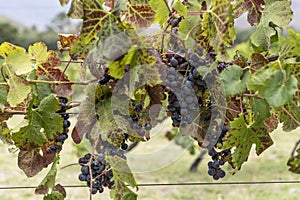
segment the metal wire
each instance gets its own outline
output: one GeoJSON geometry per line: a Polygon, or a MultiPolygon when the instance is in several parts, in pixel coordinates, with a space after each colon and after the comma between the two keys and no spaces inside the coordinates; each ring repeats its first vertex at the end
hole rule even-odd
{"type": "MultiPolygon", "coordinates": [[[[193,182],[173,183],[145,183],[137,184],[138,187],[155,187],[174,186],[205,186],[224,185],[259,185],[266,184],[264,185],[273,184],[300,184],[300,180],[288,180],[284,181],[260,181],[232,182],[193,182]]],[[[8,190],[27,189],[34,189],[37,187],[33,186],[2,186],[4,187],[0,187],[0,190],[8,190]]],[[[84,185],[66,185],[65,188],[85,188],[88,186],[84,185]]]]}

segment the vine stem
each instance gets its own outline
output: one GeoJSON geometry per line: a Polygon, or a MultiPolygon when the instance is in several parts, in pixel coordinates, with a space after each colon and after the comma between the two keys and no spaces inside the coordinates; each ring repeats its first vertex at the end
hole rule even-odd
{"type": "Polygon", "coordinates": [[[164,0],[164,2],[170,13],[172,13],[172,12],[168,4],[167,0],[164,0]]]}
{"type": "Polygon", "coordinates": [[[64,75],[72,60],[73,59],[70,59],[64,69],[59,78],[59,81],[61,81],[61,79],[64,75]]]}
{"type": "Polygon", "coordinates": [[[62,170],[63,170],[67,168],[73,166],[77,166],[81,164],[77,163],[71,163],[73,164],[69,164],[64,166],[59,169],[62,170]]]}
{"type": "Polygon", "coordinates": [[[295,122],[298,126],[300,126],[300,122],[287,110],[283,107],[282,106],[282,110],[295,122]]]}
{"type": "Polygon", "coordinates": [[[291,154],[291,158],[294,157],[296,151],[298,146],[299,146],[300,142],[300,140],[299,140],[296,142],[291,154]]]}
{"type": "Polygon", "coordinates": [[[52,84],[56,85],[67,84],[83,85],[87,85],[93,82],[95,82],[98,80],[94,79],[96,80],[86,81],[80,82],[64,81],[52,81],[40,80],[36,80],[26,79],[28,82],[33,83],[37,83],[52,84]]]}

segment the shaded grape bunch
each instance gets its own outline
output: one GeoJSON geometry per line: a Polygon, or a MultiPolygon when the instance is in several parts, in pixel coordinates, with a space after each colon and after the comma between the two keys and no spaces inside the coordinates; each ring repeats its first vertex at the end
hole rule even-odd
{"type": "Polygon", "coordinates": [[[96,194],[97,192],[101,193],[104,191],[104,187],[109,187],[107,188],[112,189],[114,185],[114,181],[110,179],[114,178],[113,177],[113,173],[112,170],[109,165],[105,160],[105,158],[104,154],[100,154],[92,155],[88,153],[84,156],[80,158],[79,158],[78,162],[81,166],[81,174],[79,174],[78,179],[81,181],[86,182],[87,186],[92,189],[89,191],[93,194],[96,194]]]}
{"type": "MultiPolygon", "coordinates": [[[[113,114],[122,116],[127,121],[130,128],[134,131],[136,131],[139,137],[144,137],[146,132],[146,131],[150,131],[152,128],[152,126],[150,122],[145,122],[147,123],[143,124],[140,122],[141,114],[143,110],[144,109],[142,104],[136,104],[133,102],[131,102],[131,105],[133,108],[130,115],[125,115],[120,112],[117,110],[113,110],[113,114]]],[[[128,138],[128,133],[125,133],[123,142],[121,146],[121,149],[126,150],[128,147],[127,143],[126,145],[126,141],[128,138]]]]}
{"type": "Polygon", "coordinates": [[[61,105],[61,107],[59,111],[56,112],[63,118],[63,130],[61,134],[55,138],[55,144],[54,144],[50,146],[46,149],[46,153],[51,154],[61,151],[62,147],[62,145],[68,137],[68,128],[69,128],[71,124],[69,120],[69,115],[70,114],[66,113],[68,99],[64,97],[59,97],[58,99],[61,105]]]}
{"type": "Polygon", "coordinates": [[[219,71],[220,72],[221,72],[229,66],[233,64],[232,62],[219,62],[217,68],[219,71]]]}
{"type": "Polygon", "coordinates": [[[213,177],[214,180],[217,180],[221,178],[224,178],[226,174],[225,171],[220,167],[226,163],[226,157],[230,156],[231,155],[231,151],[232,150],[228,149],[218,152],[214,149],[219,145],[223,145],[223,139],[228,131],[228,128],[224,125],[223,124],[221,133],[218,139],[218,141],[212,149],[208,151],[208,155],[211,156],[212,160],[213,161],[208,162],[208,174],[213,177]]]}

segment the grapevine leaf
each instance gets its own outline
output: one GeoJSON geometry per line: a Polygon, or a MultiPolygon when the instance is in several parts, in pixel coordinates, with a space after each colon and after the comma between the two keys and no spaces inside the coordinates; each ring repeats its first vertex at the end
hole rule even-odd
{"type": "MultiPolygon", "coordinates": [[[[1,86],[0,87],[0,104],[1,104],[5,105],[7,102],[7,95],[8,95],[7,91],[7,87],[1,86]]],[[[0,82],[3,83],[4,81],[4,80],[2,76],[0,76],[0,82]]]]}
{"type": "MultiPolygon", "coordinates": [[[[79,39],[74,41],[71,51],[71,57],[74,58],[81,57],[85,57],[88,52],[94,47],[95,47],[96,43],[99,38],[103,41],[107,41],[108,44],[107,55],[110,55],[110,52],[116,50],[123,51],[123,45],[119,46],[119,43],[128,42],[121,39],[124,38],[120,38],[116,35],[123,33],[125,28],[120,21],[121,21],[114,12],[108,12],[103,9],[100,2],[92,0],[87,0],[83,2],[83,10],[84,12],[82,28],[79,39]]],[[[103,44],[99,44],[98,47],[101,48],[103,44]]]]}
{"type": "Polygon", "coordinates": [[[248,72],[246,72],[244,73],[242,68],[238,66],[234,65],[232,66],[231,66],[222,71],[221,76],[221,78],[223,82],[226,95],[231,96],[244,92],[246,89],[246,85],[250,77],[250,73],[248,72]]]}
{"type": "Polygon", "coordinates": [[[52,191],[52,193],[50,194],[46,194],[48,195],[44,196],[43,200],[63,200],[64,198],[63,194],[59,193],[61,192],[56,191],[52,191]]]}
{"type": "Polygon", "coordinates": [[[14,74],[9,74],[8,85],[9,83],[9,89],[7,97],[7,100],[12,107],[15,107],[25,99],[31,91],[31,89],[30,85],[24,78],[17,76],[14,74]]]}
{"type": "Polygon", "coordinates": [[[293,12],[292,11],[290,7],[291,2],[289,1],[278,1],[268,5],[266,5],[261,18],[260,22],[257,27],[256,31],[252,34],[250,39],[252,44],[256,49],[258,51],[267,50],[270,46],[272,42],[272,37],[277,37],[277,32],[273,25],[277,26],[284,27],[288,25],[292,19],[293,12]]]}
{"type": "MultiPolygon", "coordinates": [[[[44,77],[48,79],[50,81],[60,81],[67,82],[69,81],[66,75],[59,69],[57,68],[61,65],[61,61],[58,56],[56,52],[50,50],[50,51],[47,52],[47,60],[41,63],[37,63],[38,68],[37,72],[37,76],[40,77],[44,77]]],[[[72,90],[72,84],[70,83],[71,84],[66,84],[52,85],[52,89],[54,90],[54,93],[60,96],[66,97],[71,95],[73,91],[72,90]]],[[[46,49],[41,49],[42,52],[46,49]]]]}
{"type": "Polygon", "coordinates": [[[269,133],[270,133],[274,131],[278,126],[279,122],[278,116],[274,114],[268,118],[264,120],[264,125],[266,126],[268,134],[269,133]]]}
{"type": "Polygon", "coordinates": [[[129,24],[142,28],[147,28],[151,26],[153,22],[155,17],[155,13],[152,9],[150,5],[136,5],[128,4],[127,7],[126,19],[129,24]]]}
{"type": "Polygon", "coordinates": [[[62,7],[63,6],[64,6],[69,3],[70,0],[59,0],[59,1],[62,7]]]}
{"type": "Polygon", "coordinates": [[[28,54],[27,54],[25,49],[19,49],[19,48],[15,50],[7,55],[7,57],[5,57],[5,63],[11,73],[15,73],[16,75],[20,75],[27,74],[33,70],[32,64],[31,61],[31,56],[28,54]]]}
{"type": "Polygon", "coordinates": [[[136,187],[137,190],[138,188],[136,182],[132,173],[125,160],[117,156],[108,156],[106,159],[110,164],[112,168],[113,174],[113,179],[115,182],[114,187],[111,191],[110,194],[111,198],[115,200],[132,199],[137,199],[137,195],[126,186],[125,183],[127,183],[132,187],[136,187]]]}
{"type": "Polygon", "coordinates": [[[221,55],[225,54],[225,47],[232,45],[235,38],[235,31],[233,22],[234,18],[232,11],[232,7],[230,1],[231,0],[217,0],[213,1],[210,10],[203,15],[202,26],[202,30],[196,40],[208,51],[210,51],[209,47],[213,47],[217,53],[221,55]],[[209,44],[203,44],[207,42],[209,44]]]}
{"type": "MultiPolygon", "coordinates": [[[[179,27],[179,31],[183,34],[185,35],[188,34],[193,27],[194,26],[197,24],[200,24],[201,21],[200,18],[199,18],[192,16],[188,16],[186,17],[180,22],[179,27]]],[[[193,29],[195,29],[192,33],[191,37],[193,38],[196,36],[194,35],[196,32],[200,32],[200,27],[196,28],[193,29]]]]}
{"type": "Polygon", "coordinates": [[[47,174],[35,190],[35,194],[47,194],[49,190],[54,188],[55,182],[57,171],[57,165],[59,161],[59,157],[57,154],[52,165],[48,173],[47,174]]]}
{"type": "Polygon", "coordinates": [[[45,167],[45,160],[40,154],[37,149],[31,149],[33,150],[25,151],[21,150],[18,155],[18,165],[21,170],[23,170],[27,177],[32,177],[39,173],[45,167]]]}
{"type": "Polygon", "coordinates": [[[50,95],[42,100],[38,108],[36,109],[30,109],[28,113],[29,124],[26,126],[21,128],[19,132],[13,133],[12,137],[17,147],[21,147],[28,146],[30,149],[30,145],[33,144],[41,146],[45,143],[47,139],[53,139],[56,134],[62,132],[62,120],[60,116],[55,113],[58,109],[58,101],[54,95],[50,95]]]}
{"type": "Polygon", "coordinates": [[[256,122],[260,122],[271,116],[270,112],[269,105],[266,101],[267,100],[262,99],[252,98],[251,101],[252,106],[252,110],[254,114],[254,117],[256,122]]]}
{"type": "Polygon", "coordinates": [[[0,140],[4,143],[14,144],[13,143],[11,140],[10,133],[9,135],[10,131],[7,126],[6,121],[7,120],[11,117],[10,115],[6,115],[2,114],[4,115],[0,115],[0,140]]]}
{"type": "Polygon", "coordinates": [[[181,3],[183,2],[177,1],[173,4],[173,7],[181,16],[186,17],[187,15],[187,8],[181,3]]]}
{"type": "Polygon", "coordinates": [[[251,74],[250,79],[247,86],[249,90],[256,91],[254,92],[258,91],[260,96],[260,97],[264,98],[265,87],[266,83],[265,85],[266,80],[268,80],[271,76],[274,71],[274,70],[270,68],[264,69],[266,68],[261,68],[260,70],[253,74],[251,74]]]}
{"type": "MultiPolygon", "coordinates": [[[[283,123],[282,129],[285,131],[291,131],[299,127],[299,125],[287,114],[283,111],[281,111],[280,114],[280,122],[284,122],[283,123]]],[[[283,107],[299,122],[300,120],[300,110],[296,103],[296,101],[293,101],[288,103],[283,107]]]]}
{"type": "Polygon", "coordinates": [[[236,168],[240,169],[242,165],[248,158],[250,150],[253,144],[256,144],[256,151],[257,155],[261,154],[265,150],[273,144],[273,142],[266,130],[264,126],[260,123],[254,123],[245,121],[246,116],[241,114],[238,118],[231,122],[230,121],[231,134],[228,138],[224,143],[223,147],[224,149],[236,147],[236,148],[232,156],[232,160],[236,168]]]}
{"type": "Polygon", "coordinates": [[[297,79],[293,76],[290,76],[285,82],[283,72],[279,71],[279,70],[272,74],[272,76],[266,81],[265,86],[265,91],[264,95],[266,99],[270,105],[276,107],[280,107],[284,105],[287,102],[292,99],[293,96],[298,89],[298,83],[297,79]]]}
{"type": "Polygon", "coordinates": [[[153,54],[155,53],[150,50],[146,49],[140,49],[142,50],[138,50],[139,55],[137,58],[136,62],[136,66],[130,69],[129,73],[130,73],[129,94],[128,96],[131,98],[134,98],[134,94],[135,90],[139,88],[139,86],[143,85],[147,85],[151,86],[156,85],[161,83],[161,74],[159,70],[161,66],[161,65],[160,61],[155,59],[156,56],[153,54]],[[150,54],[150,53],[154,55],[150,55],[150,54]]]}
{"type": "Polygon", "coordinates": [[[155,22],[159,22],[160,26],[163,27],[163,24],[167,21],[169,14],[169,10],[164,1],[165,0],[150,0],[150,5],[155,12],[156,13],[155,18],[155,22]]]}
{"type": "Polygon", "coordinates": [[[28,50],[29,54],[31,54],[33,58],[35,58],[37,63],[42,63],[46,62],[48,58],[47,51],[47,47],[45,43],[41,42],[36,42],[38,43],[34,43],[34,44],[29,46],[28,50]]]}
{"type": "Polygon", "coordinates": [[[288,160],[287,165],[290,167],[289,170],[294,173],[300,174],[300,148],[298,147],[297,151],[296,149],[297,155],[294,155],[288,160]]]}
{"type": "Polygon", "coordinates": [[[261,54],[257,53],[253,53],[251,56],[251,66],[250,66],[252,71],[254,71],[258,70],[263,67],[267,65],[270,62],[261,54]]]}
{"type": "Polygon", "coordinates": [[[247,12],[248,12],[247,16],[247,20],[250,24],[252,26],[256,25],[259,23],[262,13],[263,8],[262,7],[264,4],[264,0],[237,0],[239,1],[235,1],[234,8],[233,7],[234,13],[236,18],[240,17],[241,15],[247,12]]]}
{"type": "Polygon", "coordinates": [[[24,48],[17,46],[13,45],[13,44],[6,42],[5,42],[1,44],[0,47],[0,56],[4,57],[5,58],[10,54],[15,51],[17,50],[21,50],[24,48]]]}
{"type": "Polygon", "coordinates": [[[84,14],[83,5],[83,0],[72,0],[71,6],[67,14],[69,18],[78,19],[82,19],[84,14]]]}

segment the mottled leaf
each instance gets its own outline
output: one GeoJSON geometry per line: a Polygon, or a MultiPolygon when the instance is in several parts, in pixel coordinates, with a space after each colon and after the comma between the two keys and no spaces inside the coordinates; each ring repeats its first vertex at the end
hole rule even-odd
{"type": "Polygon", "coordinates": [[[41,156],[37,149],[31,149],[33,150],[25,151],[21,150],[18,155],[18,164],[19,168],[23,170],[27,177],[32,177],[39,173],[45,166],[44,158],[41,156]]]}
{"type": "Polygon", "coordinates": [[[84,14],[83,4],[84,0],[72,0],[71,6],[67,14],[68,16],[69,17],[75,19],[82,19],[84,14]]]}
{"type": "Polygon", "coordinates": [[[203,16],[201,31],[198,35],[196,39],[207,51],[211,51],[212,46],[217,54],[221,55],[225,54],[225,47],[231,46],[236,37],[235,35],[234,22],[233,24],[234,17],[232,12],[232,8],[230,0],[216,0],[213,1],[210,9],[203,16]]]}
{"type": "Polygon", "coordinates": [[[47,48],[46,44],[41,42],[36,42],[38,43],[34,43],[34,44],[29,46],[28,51],[35,60],[36,58],[36,62],[38,63],[42,63],[47,61],[48,57],[47,52],[47,48]]]}
{"type": "MultiPolygon", "coordinates": [[[[282,110],[280,113],[279,118],[280,116],[280,122],[284,123],[283,124],[282,129],[287,132],[290,131],[294,130],[299,127],[299,124],[296,123],[287,113],[282,110]]],[[[300,122],[300,109],[298,105],[297,106],[297,101],[295,98],[295,100],[291,102],[286,104],[284,107],[298,122],[300,122]]],[[[298,99],[299,101],[299,98],[298,99]]]]}
{"type": "Polygon", "coordinates": [[[155,13],[152,9],[150,5],[136,5],[128,4],[127,6],[127,10],[126,19],[129,24],[142,28],[147,28],[151,26],[153,22],[155,17],[155,13]]]}
{"type": "Polygon", "coordinates": [[[254,72],[267,65],[270,62],[261,54],[257,53],[253,53],[251,56],[251,71],[254,72]]]}
{"type": "Polygon", "coordinates": [[[292,19],[293,13],[290,7],[292,2],[288,1],[277,1],[269,5],[266,5],[264,10],[262,14],[261,20],[258,25],[256,30],[251,36],[251,42],[254,47],[255,47],[256,51],[263,51],[268,50],[272,42],[272,37],[278,37],[276,29],[274,28],[272,24],[274,24],[277,26],[284,27],[288,25],[292,19]]]}
{"type": "Polygon", "coordinates": [[[273,144],[273,142],[266,130],[265,126],[260,123],[254,123],[244,115],[240,115],[239,118],[235,119],[234,121],[230,122],[231,134],[228,138],[224,143],[223,147],[224,149],[231,148],[235,147],[234,153],[232,155],[232,160],[236,169],[240,169],[243,163],[248,160],[249,153],[253,144],[256,144],[256,152],[258,156],[265,150],[273,144]]]}
{"type": "Polygon", "coordinates": [[[236,18],[240,17],[243,14],[247,12],[248,12],[247,17],[247,21],[251,24],[249,25],[254,26],[258,24],[260,20],[262,14],[264,2],[264,0],[236,0],[238,1],[233,1],[235,2],[233,8],[234,13],[236,18]]]}

